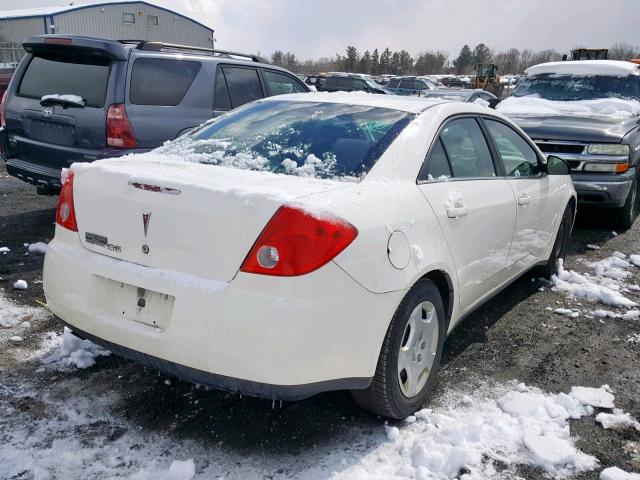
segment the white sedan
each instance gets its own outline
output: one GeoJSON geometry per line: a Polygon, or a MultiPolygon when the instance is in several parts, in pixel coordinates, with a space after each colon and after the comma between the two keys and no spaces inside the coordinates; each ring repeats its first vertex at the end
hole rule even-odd
{"type": "Polygon", "coordinates": [[[49,308],[80,337],[90,339],[121,355],[197,383],[271,399],[297,400],[327,390],[349,389],[360,406],[387,417],[401,418],[422,407],[432,388],[447,334],[469,313],[530,268],[539,266],[547,276],[554,272],[573,225],[576,197],[566,163],[552,156],[547,160],[519,128],[499,113],[477,105],[414,98],[360,94],[297,94],[264,99],[239,108],[152,152],[123,158],[75,165],[65,175],[56,216],[56,232],[45,257],[44,286],[49,308]]]}

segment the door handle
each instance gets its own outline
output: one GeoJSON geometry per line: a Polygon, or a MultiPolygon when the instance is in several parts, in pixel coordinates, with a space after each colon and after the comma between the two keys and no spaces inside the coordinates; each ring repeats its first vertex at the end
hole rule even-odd
{"type": "Polygon", "coordinates": [[[448,218],[458,218],[463,217],[467,215],[467,208],[463,205],[459,205],[457,206],[446,206],[446,210],[448,218]]]}
{"type": "Polygon", "coordinates": [[[527,195],[523,195],[518,198],[518,204],[522,206],[525,206],[529,204],[530,202],[530,197],[527,195]]]}

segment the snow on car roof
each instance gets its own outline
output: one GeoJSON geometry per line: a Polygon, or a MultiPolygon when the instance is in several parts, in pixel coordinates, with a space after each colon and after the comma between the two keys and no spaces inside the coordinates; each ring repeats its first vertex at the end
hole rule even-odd
{"type": "Polygon", "coordinates": [[[565,75],[588,76],[594,75],[615,76],[640,75],[640,66],[631,62],[606,60],[585,60],[581,61],[573,61],[551,62],[541,64],[533,66],[525,70],[526,75],[552,74],[565,75]]]}
{"type": "Polygon", "coordinates": [[[314,102],[335,103],[393,109],[417,114],[435,105],[445,103],[440,99],[403,96],[376,94],[371,94],[363,92],[312,92],[310,93],[302,93],[282,95],[266,98],[261,101],[299,101],[314,102]]]}

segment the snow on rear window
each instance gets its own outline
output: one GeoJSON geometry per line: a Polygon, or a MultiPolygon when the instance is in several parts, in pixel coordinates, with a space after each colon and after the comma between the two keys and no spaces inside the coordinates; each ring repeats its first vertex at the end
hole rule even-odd
{"type": "Polygon", "coordinates": [[[402,130],[414,117],[412,113],[377,107],[307,101],[270,101],[254,103],[233,111],[193,132],[159,148],[157,152],[178,156],[188,161],[308,177],[353,180],[367,173],[402,130]]]}

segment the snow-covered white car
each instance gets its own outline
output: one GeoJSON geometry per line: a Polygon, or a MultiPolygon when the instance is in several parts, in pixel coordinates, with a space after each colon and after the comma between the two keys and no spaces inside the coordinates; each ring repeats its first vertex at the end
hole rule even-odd
{"type": "Polygon", "coordinates": [[[553,156],[547,160],[525,134],[505,117],[483,106],[406,97],[320,93],[312,95],[287,95],[255,102],[229,113],[150,153],[73,166],[64,179],[56,216],[56,234],[47,251],[44,270],[44,288],[49,308],[79,336],[90,339],[114,352],[194,382],[271,399],[299,400],[322,391],[348,389],[363,408],[399,419],[421,407],[433,386],[446,335],[470,312],[530,268],[540,266],[552,273],[572,227],[576,200],[566,164],[553,156]]]}

